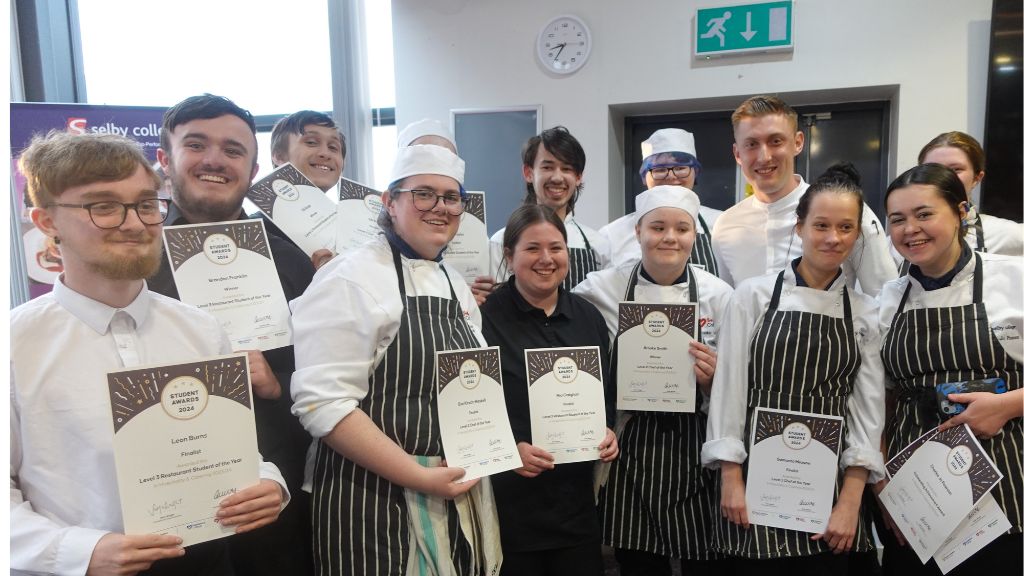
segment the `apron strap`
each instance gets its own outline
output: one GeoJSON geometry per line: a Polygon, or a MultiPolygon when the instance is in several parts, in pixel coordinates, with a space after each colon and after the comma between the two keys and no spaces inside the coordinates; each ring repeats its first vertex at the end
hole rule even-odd
{"type": "Polygon", "coordinates": [[[638,277],[641,264],[639,261],[634,267],[629,277],[627,284],[627,290],[624,299],[626,301],[635,301],[635,288],[638,282],[638,277]]]}
{"type": "Polygon", "coordinates": [[[404,306],[404,304],[406,297],[406,290],[404,280],[404,275],[401,263],[401,257],[396,246],[389,242],[389,246],[391,250],[395,269],[397,274],[399,291],[404,306]]]}
{"type": "Polygon", "coordinates": [[[981,217],[979,213],[976,219],[974,226],[976,234],[976,239],[977,247],[976,251],[981,252],[987,252],[985,245],[984,238],[984,234],[981,217]]]}
{"type": "Polygon", "coordinates": [[[577,229],[580,233],[580,234],[583,239],[586,250],[593,252],[592,248],[586,235],[578,224],[575,219],[571,222],[577,229]]]}
{"type": "Polygon", "coordinates": [[[974,256],[975,260],[975,265],[973,285],[973,303],[978,303],[982,301],[983,275],[982,260],[979,253],[976,252],[974,256]]]}
{"type": "Polygon", "coordinates": [[[698,221],[705,234],[710,237],[711,232],[701,214],[698,211],[698,221]]]}
{"type": "Polygon", "coordinates": [[[779,305],[780,295],[784,277],[785,269],[779,273],[773,290],[772,296],[769,307],[769,310],[776,310],[779,305]]]}
{"type": "MultiPolygon", "coordinates": [[[[691,303],[697,304],[699,313],[699,288],[691,266],[687,262],[686,267],[686,271],[688,287],[688,296],[691,303]]],[[[638,262],[634,267],[627,282],[627,289],[624,298],[625,301],[631,302],[635,300],[635,289],[638,283],[639,272],[643,262],[638,262]]],[[[701,331],[698,329],[697,333],[699,342],[703,342],[701,331]]]]}
{"type": "Polygon", "coordinates": [[[844,285],[843,290],[844,317],[847,321],[852,319],[852,315],[850,299],[848,293],[848,289],[844,285]]]}

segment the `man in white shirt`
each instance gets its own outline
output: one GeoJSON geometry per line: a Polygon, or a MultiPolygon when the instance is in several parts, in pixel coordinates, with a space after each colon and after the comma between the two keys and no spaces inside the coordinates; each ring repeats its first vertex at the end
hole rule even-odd
{"type": "MultiPolygon", "coordinates": [[[[177,535],[124,535],[113,452],[113,427],[105,374],[128,367],[185,362],[230,352],[226,337],[211,315],[148,291],[145,280],[161,262],[161,229],[168,212],[168,201],[158,197],[160,182],[136,143],[118,136],[56,133],[33,140],[18,164],[28,180],[26,189],[33,202],[32,219],[37,228],[59,246],[65,270],[50,292],[11,311],[10,461],[11,573],[88,574],[93,575],[149,573],[218,574],[228,567],[225,540],[217,540],[183,549],[177,535]]],[[[221,501],[216,521],[245,533],[275,521],[288,497],[284,480],[272,463],[260,466],[260,482],[221,501]]]]}
{"type": "MultiPolygon", "coordinates": [[[[719,267],[719,277],[734,286],[749,278],[780,271],[790,262],[802,254],[802,242],[794,233],[796,221],[795,209],[800,198],[809,186],[800,176],[794,173],[795,159],[803,150],[805,136],[798,129],[796,112],[779,98],[772,96],[754,96],[743,102],[732,115],[735,142],[733,146],[734,157],[754,193],[724,212],[715,223],[712,233],[712,245],[719,267]]],[[[862,221],[862,236],[844,266],[848,278],[859,283],[861,290],[872,296],[877,295],[884,283],[897,275],[895,265],[888,252],[883,226],[868,206],[864,206],[862,221]]]]}

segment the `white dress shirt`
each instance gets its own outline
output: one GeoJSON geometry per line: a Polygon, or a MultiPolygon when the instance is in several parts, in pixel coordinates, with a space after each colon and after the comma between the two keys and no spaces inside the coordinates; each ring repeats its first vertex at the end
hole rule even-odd
{"type": "MultiPolygon", "coordinates": [[[[585,249],[588,242],[596,257],[598,265],[603,269],[608,267],[610,262],[609,249],[604,237],[598,232],[575,220],[572,214],[568,214],[563,222],[567,233],[567,247],[585,249]],[[584,242],[584,233],[587,238],[584,242]]],[[[512,274],[504,262],[503,249],[504,227],[492,235],[490,239],[490,275],[500,282],[507,280],[512,274]]]]}
{"type": "MultiPolygon", "coordinates": [[[[635,212],[619,218],[611,222],[600,229],[599,233],[608,247],[611,266],[617,267],[629,263],[635,263],[641,259],[641,248],[636,238],[635,229],[637,220],[635,212]]],[[[713,229],[718,218],[724,212],[701,205],[699,213],[707,225],[709,232],[713,229]]],[[[696,228],[698,234],[704,234],[704,228],[697,221],[696,228]]]]}
{"type": "MultiPolygon", "coordinates": [[[[291,381],[293,412],[311,435],[318,438],[328,435],[339,422],[356,408],[367,394],[370,377],[397,334],[405,305],[400,295],[390,244],[381,235],[356,249],[343,259],[334,259],[320,269],[303,295],[291,302],[296,368],[291,381]]],[[[466,282],[452,267],[440,264],[432,260],[412,259],[400,256],[407,297],[432,296],[450,299],[449,279],[471,330],[483,346],[480,312],[466,282]]]]}
{"type": "MultiPolygon", "coordinates": [[[[778,272],[752,279],[737,287],[725,316],[718,347],[719,361],[713,382],[707,439],[700,458],[706,467],[717,468],[720,461],[743,463],[748,456],[743,441],[750,436],[746,427],[749,381],[748,368],[750,343],[769,306],[778,272]]],[[[869,484],[884,478],[883,458],[879,448],[884,420],[884,371],[880,356],[880,338],[878,328],[878,304],[871,298],[850,288],[849,294],[856,341],[861,355],[861,364],[848,400],[844,426],[847,430],[846,445],[840,460],[841,467],[862,466],[870,470],[869,484]]],[[[809,312],[839,318],[843,317],[842,288],[847,281],[842,273],[826,291],[796,286],[792,265],[786,267],[778,310],[809,312]]]]}
{"type": "MultiPolygon", "coordinates": [[[[981,253],[983,265],[983,278],[982,295],[990,325],[996,338],[1009,356],[1018,362],[1024,362],[1024,284],[1024,262],[1018,257],[981,253]]],[[[893,321],[894,315],[909,282],[911,286],[910,294],[904,307],[904,311],[926,308],[965,306],[972,302],[974,272],[978,254],[974,252],[969,262],[953,278],[950,286],[926,292],[917,280],[909,275],[901,277],[886,284],[878,298],[880,306],[879,314],[881,337],[886,335],[893,321]]]]}
{"type": "MultiPolygon", "coordinates": [[[[227,337],[213,317],[191,306],[151,292],[144,287],[132,303],[118,310],[79,294],[58,280],[51,293],[19,306],[11,312],[10,463],[11,573],[85,574],[95,545],[107,532],[124,532],[113,451],[113,426],[106,373],[130,367],[182,363],[231,352],[227,337]]],[[[261,463],[259,476],[281,484],[286,503],[289,497],[284,480],[273,464],[261,463]]]]}
{"type": "MultiPolygon", "coordinates": [[[[770,204],[762,202],[752,195],[725,211],[718,219],[712,232],[712,245],[719,268],[719,277],[734,286],[749,278],[780,271],[794,259],[802,255],[802,242],[795,232],[797,204],[809,186],[798,175],[799,185],[790,194],[770,204]]],[[[871,296],[876,296],[886,282],[897,276],[897,269],[889,254],[884,228],[870,208],[864,204],[861,228],[862,235],[844,264],[844,270],[852,285],[855,280],[862,291],[871,296]]]]}

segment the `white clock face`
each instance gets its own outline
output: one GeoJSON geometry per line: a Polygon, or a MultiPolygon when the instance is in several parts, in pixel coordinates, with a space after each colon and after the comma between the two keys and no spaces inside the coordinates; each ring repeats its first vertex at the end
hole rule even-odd
{"type": "Polygon", "coordinates": [[[539,59],[550,71],[560,74],[568,74],[576,71],[584,65],[590,53],[591,43],[590,31],[582,21],[572,16],[560,16],[552,20],[542,29],[537,41],[537,51],[539,59]]]}

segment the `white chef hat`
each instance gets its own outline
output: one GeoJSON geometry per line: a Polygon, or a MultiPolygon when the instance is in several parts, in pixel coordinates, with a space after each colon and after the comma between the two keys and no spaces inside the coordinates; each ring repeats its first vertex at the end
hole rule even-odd
{"type": "Polygon", "coordinates": [[[434,145],[414,145],[398,149],[395,159],[391,176],[391,184],[413,175],[433,174],[451,177],[458,182],[461,188],[464,180],[465,164],[463,160],[446,148],[434,145]]]}
{"type": "Polygon", "coordinates": [[[667,207],[677,208],[689,213],[694,222],[698,222],[698,215],[700,207],[700,201],[696,193],[685,187],[673,185],[661,185],[649,189],[636,197],[636,215],[637,221],[649,212],[658,208],[667,207]]]}
{"type": "Polygon", "coordinates": [[[436,120],[430,119],[422,119],[408,125],[402,130],[398,136],[398,147],[403,148],[408,147],[412,142],[421,137],[426,136],[436,136],[444,139],[451,143],[457,154],[457,148],[454,139],[446,127],[436,120]]]}
{"type": "Polygon", "coordinates": [[[685,130],[675,128],[659,129],[652,134],[650,138],[641,143],[642,158],[646,159],[654,155],[669,152],[680,152],[688,154],[696,159],[695,141],[693,134],[685,130]]]}

